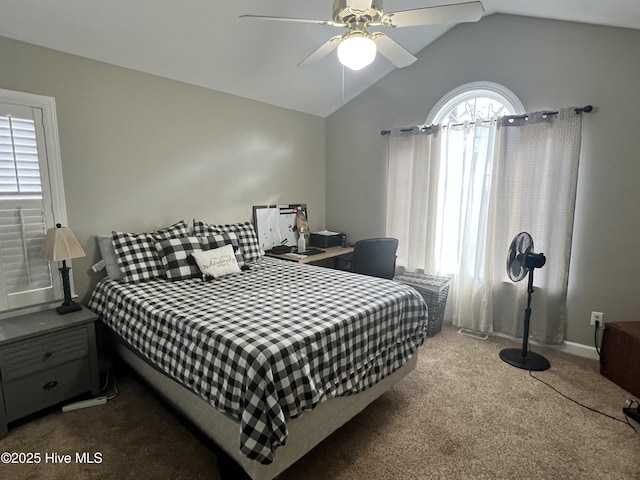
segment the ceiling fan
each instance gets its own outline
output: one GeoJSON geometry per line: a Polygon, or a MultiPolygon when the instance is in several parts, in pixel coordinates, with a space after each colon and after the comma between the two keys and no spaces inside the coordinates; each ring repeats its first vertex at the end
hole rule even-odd
{"type": "Polygon", "coordinates": [[[308,23],[348,28],[344,35],[334,36],[300,62],[298,66],[312,64],[324,58],[337,48],[340,62],[352,70],[359,70],[372,63],[378,51],[400,69],[411,64],[417,60],[410,52],[382,32],[370,32],[367,28],[381,26],[390,28],[471,22],[479,21],[484,11],[481,1],[436,6],[388,13],[383,13],[382,0],[333,0],[333,20],[323,20],[253,15],[241,15],[241,17],[278,21],[308,23]]]}

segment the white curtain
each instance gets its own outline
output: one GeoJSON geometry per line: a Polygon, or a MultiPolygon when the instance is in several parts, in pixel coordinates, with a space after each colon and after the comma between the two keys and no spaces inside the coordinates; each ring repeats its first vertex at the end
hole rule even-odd
{"type": "Polygon", "coordinates": [[[389,174],[387,220],[387,235],[400,239],[397,263],[400,270],[415,271],[452,277],[445,317],[455,325],[483,332],[501,331],[516,336],[522,336],[522,322],[526,296],[526,285],[512,283],[506,275],[506,255],[512,237],[521,231],[528,231],[534,238],[535,250],[547,255],[547,266],[535,271],[536,286],[530,336],[545,343],[560,343],[563,338],[565,305],[580,142],[581,116],[566,108],[556,115],[543,113],[517,117],[508,117],[492,122],[443,127],[435,126],[425,131],[417,128],[392,131],[389,140],[389,174]]]}
{"type": "Polygon", "coordinates": [[[427,129],[416,127],[412,129],[399,129],[391,131],[389,139],[389,158],[387,216],[386,224],[387,236],[399,239],[396,264],[400,270],[427,272],[435,271],[435,258],[434,254],[436,226],[435,210],[437,205],[440,149],[440,132],[436,126],[427,129]]]}
{"type": "Polygon", "coordinates": [[[499,123],[492,179],[492,196],[488,222],[490,228],[487,238],[486,265],[491,272],[487,279],[490,283],[493,297],[493,330],[522,337],[524,311],[527,293],[526,280],[515,285],[507,276],[505,263],[506,253],[513,237],[521,231],[530,233],[534,241],[534,251],[544,253],[547,260],[543,268],[534,270],[534,289],[530,330],[530,338],[549,344],[563,343],[566,317],[566,302],[581,139],[582,115],[576,113],[574,108],[564,108],[556,114],[538,113],[530,114],[526,117],[503,117],[499,123]]]}
{"type": "Polygon", "coordinates": [[[447,319],[451,318],[454,324],[480,331],[490,331],[492,323],[490,297],[485,281],[485,260],[487,221],[490,197],[492,163],[496,130],[496,121],[471,123],[446,127],[443,137],[441,159],[443,166],[439,184],[437,239],[435,252],[437,275],[450,276],[452,280],[449,292],[447,319]]]}
{"type": "Polygon", "coordinates": [[[446,310],[446,320],[458,324],[462,318],[466,327],[484,331],[491,326],[490,314],[485,307],[489,299],[483,280],[487,212],[489,207],[490,182],[496,125],[494,121],[483,123],[469,123],[447,127],[433,126],[425,131],[417,128],[392,131],[389,140],[389,175],[387,217],[387,235],[399,239],[397,265],[400,271],[423,272],[452,278],[446,310]]]}

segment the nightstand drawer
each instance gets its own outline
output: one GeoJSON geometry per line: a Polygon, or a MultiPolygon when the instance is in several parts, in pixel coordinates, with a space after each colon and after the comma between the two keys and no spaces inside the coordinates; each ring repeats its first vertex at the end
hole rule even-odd
{"type": "Polygon", "coordinates": [[[80,394],[91,390],[91,376],[88,358],[84,358],[35,373],[4,384],[4,394],[7,423],[39,410],[56,404],[80,394]]]}
{"type": "Polygon", "coordinates": [[[87,329],[83,327],[73,329],[65,332],[22,341],[0,350],[0,360],[2,381],[6,382],[83,357],[88,356],[88,340],[87,329]]]}

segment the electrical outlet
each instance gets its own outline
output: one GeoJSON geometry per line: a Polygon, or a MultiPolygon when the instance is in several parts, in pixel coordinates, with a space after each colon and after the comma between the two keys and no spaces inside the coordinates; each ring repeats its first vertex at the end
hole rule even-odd
{"type": "Polygon", "coordinates": [[[595,326],[597,321],[600,327],[602,327],[604,323],[603,319],[604,315],[602,312],[597,312],[593,311],[592,313],[591,311],[591,325],[595,326]]]}

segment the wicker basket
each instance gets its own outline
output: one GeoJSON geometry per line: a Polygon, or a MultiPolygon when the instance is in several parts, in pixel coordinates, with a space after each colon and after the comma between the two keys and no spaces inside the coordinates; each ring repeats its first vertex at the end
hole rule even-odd
{"type": "Polygon", "coordinates": [[[404,273],[393,278],[396,281],[409,285],[418,291],[424,299],[428,307],[428,318],[427,335],[431,337],[441,331],[449,288],[451,279],[447,277],[435,276],[417,273],[404,273]]]}

